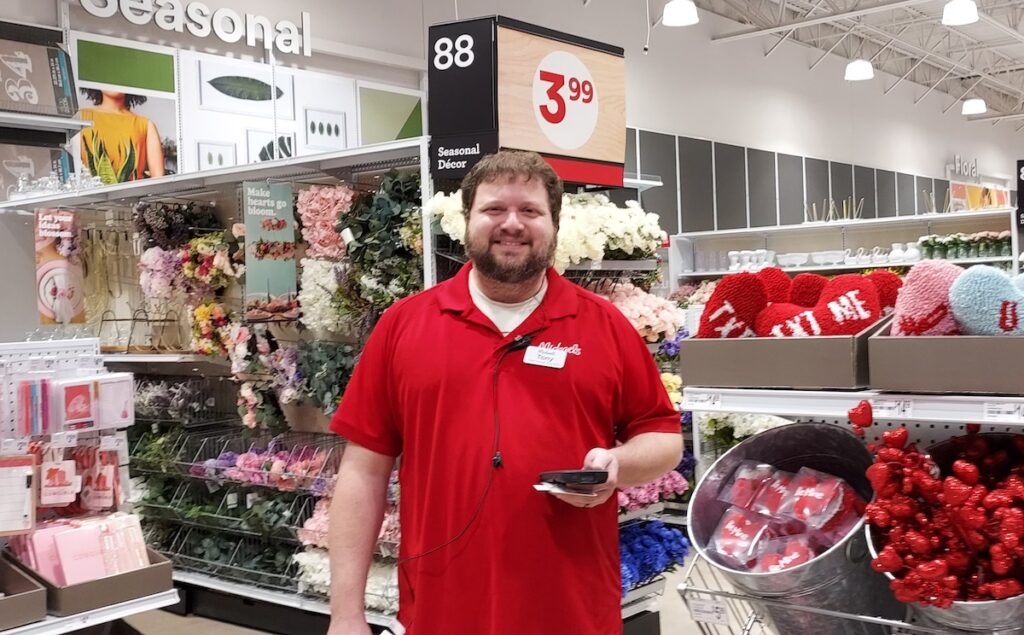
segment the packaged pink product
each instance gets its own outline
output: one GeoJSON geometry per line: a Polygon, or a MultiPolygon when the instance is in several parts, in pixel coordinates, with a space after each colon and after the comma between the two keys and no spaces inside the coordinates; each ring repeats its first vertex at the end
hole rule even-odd
{"type": "Polygon", "coordinates": [[[792,494],[791,485],[796,475],[790,472],[775,470],[771,476],[766,480],[751,504],[750,510],[771,517],[779,517],[783,508],[792,504],[792,494]]]}
{"type": "Polygon", "coordinates": [[[708,544],[708,551],[716,560],[725,565],[740,570],[747,570],[756,562],[760,542],[776,537],[770,526],[770,519],[733,505],[723,515],[708,544]]]}
{"type": "MultiPolygon", "coordinates": [[[[827,549],[832,547],[846,537],[855,527],[861,519],[863,515],[863,508],[858,509],[856,505],[852,508],[845,508],[839,512],[833,520],[821,529],[815,532],[820,543],[827,549]]],[[[852,492],[849,494],[859,500],[856,494],[852,492]]]]}
{"type": "Polygon", "coordinates": [[[774,467],[768,464],[748,460],[740,463],[729,480],[719,493],[718,500],[744,508],[749,509],[765,482],[769,480],[776,471],[774,467]]]}
{"type": "Polygon", "coordinates": [[[840,478],[809,468],[801,468],[792,482],[790,488],[792,492],[791,498],[779,511],[784,515],[797,519],[806,524],[808,528],[816,530],[831,530],[844,520],[849,510],[862,512],[864,504],[852,489],[840,478]]]}
{"type": "Polygon", "coordinates": [[[810,561],[823,551],[818,549],[815,539],[806,533],[801,535],[786,536],[762,541],[754,571],[761,573],[771,573],[795,567],[810,561]]]}

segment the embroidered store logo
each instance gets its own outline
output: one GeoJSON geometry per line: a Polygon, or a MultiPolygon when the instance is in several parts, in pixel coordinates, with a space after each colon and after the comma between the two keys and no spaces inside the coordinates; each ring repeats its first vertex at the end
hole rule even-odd
{"type": "Polygon", "coordinates": [[[550,342],[542,342],[538,344],[538,348],[545,350],[551,350],[564,351],[567,355],[582,356],[582,350],[577,343],[570,346],[563,346],[561,342],[557,344],[553,344],[550,342]]]}
{"type": "Polygon", "coordinates": [[[264,48],[269,51],[275,46],[281,52],[312,57],[311,15],[307,12],[301,12],[301,32],[294,22],[282,20],[273,25],[267,17],[247,13],[243,15],[229,8],[221,8],[214,11],[202,2],[184,2],[180,0],[80,0],[81,7],[91,15],[101,18],[110,18],[120,12],[124,18],[133,24],[143,26],[155,21],[156,25],[164,30],[182,33],[186,28],[195,37],[207,37],[212,33],[221,40],[228,43],[236,43],[244,38],[248,46],[257,47],[260,39],[264,48]]]}

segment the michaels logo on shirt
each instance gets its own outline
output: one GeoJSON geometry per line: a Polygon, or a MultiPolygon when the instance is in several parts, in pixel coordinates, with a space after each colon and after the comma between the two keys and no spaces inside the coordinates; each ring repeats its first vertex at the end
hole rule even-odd
{"type": "Polygon", "coordinates": [[[577,343],[570,346],[564,346],[560,341],[557,345],[550,342],[541,342],[536,346],[543,350],[551,350],[564,351],[567,355],[582,356],[582,350],[577,343]]]}

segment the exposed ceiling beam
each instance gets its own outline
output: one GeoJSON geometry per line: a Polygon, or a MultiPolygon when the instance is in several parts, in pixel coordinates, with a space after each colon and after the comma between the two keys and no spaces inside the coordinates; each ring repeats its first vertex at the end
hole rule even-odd
{"type": "Polygon", "coordinates": [[[1024,119],[1024,112],[1013,113],[992,115],[984,115],[967,117],[967,121],[973,122],[988,121],[1002,121],[1016,119],[1024,119]]]}
{"type": "Polygon", "coordinates": [[[898,0],[893,2],[888,2],[861,9],[835,13],[813,18],[808,18],[763,28],[759,28],[717,36],[711,39],[715,42],[722,43],[759,37],[782,31],[828,23],[846,19],[852,19],[872,14],[900,9],[932,1],[933,0],[898,0]]]}
{"type": "Polygon", "coordinates": [[[988,14],[982,11],[979,11],[979,17],[980,21],[985,23],[999,31],[1005,35],[1007,35],[1021,43],[1024,43],[1024,34],[1001,21],[992,17],[988,14]]]}

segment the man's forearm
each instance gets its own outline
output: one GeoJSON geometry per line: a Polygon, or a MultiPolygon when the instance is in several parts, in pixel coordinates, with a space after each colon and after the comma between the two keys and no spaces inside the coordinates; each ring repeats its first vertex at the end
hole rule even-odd
{"type": "Polygon", "coordinates": [[[354,448],[350,447],[340,467],[330,512],[329,539],[331,570],[331,611],[334,618],[362,616],[364,612],[364,596],[368,572],[383,518],[390,467],[385,471],[381,471],[379,465],[370,469],[360,460],[348,461],[354,448]]]}
{"type": "Polygon", "coordinates": [[[679,464],[682,454],[682,434],[651,432],[638,435],[626,443],[611,450],[618,462],[618,487],[630,487],[650,483],[674,468],[679,464]]]}

